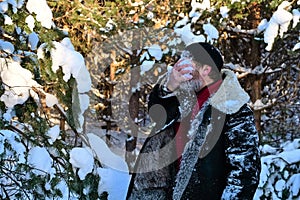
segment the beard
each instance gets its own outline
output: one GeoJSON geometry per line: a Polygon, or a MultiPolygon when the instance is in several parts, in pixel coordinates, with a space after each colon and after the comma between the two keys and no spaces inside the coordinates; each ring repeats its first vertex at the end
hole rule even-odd
{"type": "Polygon", "coordinates": [[[200,91],[203,85],[202,81],[198,79],[193,79],[189,80],[180,84],[180,89],[190,92],[196,92],[200,91]]]}

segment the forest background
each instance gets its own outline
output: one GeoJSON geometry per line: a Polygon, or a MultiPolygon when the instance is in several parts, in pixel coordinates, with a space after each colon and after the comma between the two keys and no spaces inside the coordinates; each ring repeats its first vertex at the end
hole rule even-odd
{"type": "MultiPolygon", "coordinates": [[[[259,133],[264,171],[256,198],[291,199],[300,197],[299,153],[300,143],[299,122],[300,98],[299,92],[300,36],[299,11],[300,1],[205,0],[201,1],[171,0],[124,1],[86,0],[65,1],[4,0],[0,2],[0,22],[1,88],[0,153],[1,159],[0,194],[3,199],[100,199],[113,198],[113,190],[105,184],[105,179],[112,179],[104,169],[110,167],[103,155],[112,151],[126,160],[126,169],[131,170],[142,141],[136,139],[138,134],[148,135],[152,125],[147,113],[147,95],[158,79],[166,73],[168,65],[172,65],[176,59],[176,53],[188,43],[194,41],[205,41],[216,45],[224,55],[225,67],[235,71],[244,89],[249,93],[259,133]]],[[[116,163],[122,162],[117,156],[116,163]]]]}

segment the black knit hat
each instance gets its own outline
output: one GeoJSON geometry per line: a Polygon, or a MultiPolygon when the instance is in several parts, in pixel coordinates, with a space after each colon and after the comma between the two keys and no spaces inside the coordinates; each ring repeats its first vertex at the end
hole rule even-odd
{"type": "Polygon", "coordinates": [[[221,54],[219,50],[215,47],[208,43],[201,42],[197,43],[193,43],[189,45],[184,49],[188,51],[192,54],[193,58],[193,60],[202,64],[206,64],[213,67],[217,67],[219,71],[220,71],[223,66],[224,62],[221,54]]]}

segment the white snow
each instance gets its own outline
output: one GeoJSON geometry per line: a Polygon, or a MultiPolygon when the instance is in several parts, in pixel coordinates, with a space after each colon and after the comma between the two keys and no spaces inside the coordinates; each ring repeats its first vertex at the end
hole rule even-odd
{"type": "Polygon", "coordinates": [[[146,59],[150,59],[150,54],[149,56],[148,52],[144,52],[141,56],[140,58],[140,62],[144,61],[146,59]]]}
{"type": "Polygon", "coordinates": [[[293,18],[293,15],[285,9],[285,6],[290,3],[285,1],[278,6],[278,8],[273,14],[264,33],[264,42],[268,44],[266,48],[267,51],[270,51],[272,49],[275,39],[278,35],[283,38],[283,34],[288,30],[288,27],[290,23],[293,18]]]}
{"type": "Polygon", "coordinates": [[[75,51],[75,49],[70,39],[70,38],[67,37],[65,38],[61,41],[61,44],[65,46],[70,49],[75,51]]]}
{"type": "Polygon", "coordinates": [[[54,23],[53,22],[52,20],[53,16],[52,12],[47,3],[46,0],[28,0],[27,4],[26,5],[27,10],[31,13],[35,13],[36,15],[36,20],[40,22],[43,27],[50,29],[54,23]]]}
{"type": "Polygon", "coordinates": [[[108,32],[112,30],[113,30],[113,29],[116,25],[116,24],[112,19],[108,19],[110,20],[106,23],[105,28],[100,28],[100,30],[104,32],[108,32]]]}
{"type": "Polygon", "coordinates": [[[39,37],[37,33],[33,32],[30,34],[29,33],[28,40],[29,46],[33,51],[37,49],[37,46],[39,41],[39,37]]]}
{"type": "Polygon", "coordinates": [[[40,45],[37,50],[37,55],[38,59],[44,59],[45,57],[45,52],[44,52],[46,48],[47,45],[48,44],[44,43],[40,45]]]}
{"type": "Polygon", "coordinates": [[[35,20],[33,16],[32,15],[28,15],[25,19],[25,21],[30,30],[33,32],[33,30],[35,26],[35,20]]]}
{"type": "Polygon", "coordinates": [[[84,180],[87,174],[92,172],[94,164],[94,159],[92,151],[89,147],[82,147],[84,148],[78,147],[76,147],[72,149],[70,153],[70,162],[74,168],[78,168],[78,175],[81,180],[84,180]]]}
{"type": "Polygon", "coordinates": [[[286,171],[287,165],[295,165],[300,162],[300,139],[296,139],[293,141],[291,141],[281,144],[279,148],[275,148],[268,145],[264,145],[261,152],[264,154],[272,154],[270,155],[266,155],[261,157],[262,170],[261,169],[260,180],[259,185],[254,197],[254,200],[261,199],[261,196],[266,192],[271,192],[273,199],[281,199],[277,197],[282,195],[282,191],[285,190],[289,191],[289,197],[286,199],[293,199],[298,193],[300,189],[300,174],[296,172],[289,171],[291,172],[286,171]],[[277,192],[278,196],[274,193],[277,192]],[[280,174],[282,175],[280,179],[280,174]],[[293,173],[295,174],[289,174],[293,173]]]}
{"type": "Polygon", "coordinates": [[[100,177],[100,180],[98,188],[98,193],[99,195],[106,191],[109,195],[108,196],[108,200],[125,200],[130,180],[130,176],[128,173],[116,170],[109,168],[98,168],[97,171],[100,177]]]}
{"type": "Polygon", "coordinates": [[[285,187],[286,181],[285,181],[281,179],[282,180],[278,180],[275,185],[275,190],[280,191],[282,191],[285,187]]]}
{"type": "Polygon", "coordinates": [[[10,54],[12,54],[14,51],[14,45],[12,43],[5,41],[1,39],[0,40],[0,49],[10,54]]]}
{"type": "Polygon", "coordinates": [[[21,8],[23,5],[25,0],[18,0],[17,3],[17,8],[21,8]]]}
{"type": "MultiPolygon", "coordinates": [[[[16,151],[18,158],[18,162],[21,163],[25,163],[25,155],[26,149],[24,145],[16,140],[20,140],[20,136],[16,133],[12,131],[6,130],[0,130],[0,144],[3,144],[1,145],[0,146],[0,153],[1,155],[4,151],[4,142],[7,141],[11,146],[14,151],[16,151]]],[[[7,157],[13,156],[12,155],[12,153],[8,152],[6,152],[7,157]]]]}
{"type": "Polygon", "coordinates": [[[191,79],[193,77],[191,73],[195,70],[192,66],[192,63],[190,59],[182,58],[181,57],[182,61],[181,61],[179,66],[184,65],[189,65],[181,69],[187,71],[185,74],[182,75],[187,79],[191,79]]]}
{"type": "Polygon", "coordinates": [[[89,73],[87,69],[86,70],[85,62],[83,57],[79,52],[75,51],[73,46],[70,42],[69,38],[65,38],[60,42],[53,41],[55,48],[52,48],[50,52],[51,52],[52,64],[52,69],[55,73],[61,66],[64,74],[63,78],[66,82],[70,79],[71,75],[76,79],[77,83],[78,92],[81,93],[88,92],[91,88],[91,78],[89,73]]]}
{"type": "Polygon", "coordinates": [[[54,170],[56,169],[52,168],[53,161],[50,155],[46,149],[47,148],[41,147],[33,147],[33,148],[29,150],[28,161],[29,165],[34,168],[34,169],[31,171],[37,175],[39,175],[54,174],[52,173],[56,171],[54,170]]]}
{"type": "Polygon", "coordinates": [[[198,12],[190,12],[189,17],[192,18],[191,21],[191,23],[196,23],[201,16],[202,13],[198,12]]]}
{"type": "Polygon", "coordinates": [[[292,27],[295,28],[299,22],[300,18],[300,11],[296,9],[294,9],[292,10],[293,16],[293,23],[292,27]]]}
{"type": "Polygon", "coordinates": [[[154,57],[157,61],[160,61],[163,55],[163,53],[161,47],[157,44],[153,44],[155,45],[150,46],[148,49],[149,54],[154,57]]]}
{"type": "MultiPolygon", "coordinates": [[[[195,70],[193,67],[189,66],[184,68],[181,70],[185,70],[190,72],[190,73],[195,70]]],[[[189,64],[188,62],[187,64],[189,64]]]]}
{"type": "Polygon", "coordinates": [[[254,110],[261,110],[265,108],[266,108],[271,105],[271,102],[263,103],[261,99],[257,99],[254,103],[253,105],[251,101],[251,105],[252,105],[254,110]]]}
{"type": "Polygon", "coordinates": [[[89,96],[86,94],[79,94],[79,101],[80,105],[76,105],[73,103],[72,107],[77,106],[75,107],[80,106],[80,112],[78,118],[79,123],[80,123],[78,128],[76,129],[80,132],[82,132],[83,128],[84,120],[84,115],[83,115],[85,111],[86,111],[89,106],[89,96]]]}
{"type": "Polygon", "coordinates": [[[128,14],[131,15],[135,14],[137,12],[134,10],[130,10],[128,14]]]}
{"type": "Polygon", "coordinates": [[[120,200],[125,199],[126,194],[128,186],[129,186],[130,176],[128,171],[128,167],[123,157],[119,156],[112,152],[105,142],[98,136],[92,133],[87,134],[89,143],[92,149],[95,153],[103,168],[98,168],[97,171],[100,177],[100,183],[99,181],[98,191],[99,195],[104,192],[108,192],[109,196],[108,195],[108,200],[120,200]]]}
{"type": "Polygon", "coordinates": [[[300,187],[300,174],[298,173],[299,174],[295,174],[291,176],[287,183],[287,185],[291,186],[290,189],[291,193],[293,196],[297,196],[298,193],[299,195],[300,187]]]}
{"type": "MultiPolygon", "coordinates": [[[[61,179],[59,183],[56,185],[55,189],[57,189],[61,191],[62,195],[63,195],[61,199],[64,200],[75,200],[75,198],[70,198],[71,195],[70,195],[68,186],[66,182],[62,179],[61,179]]],[[[48,199],[48,198],[45,200],[50,200],[52,199],[48,199]]]]}
{"type": "Polygon", "coordinates": [[[217,29],[210,23],[206,23],[208,24],[204,24],[203,27],[204,30],[206,35],[207,35],[207,41],[208,43],[212,43],[219,38],[219,34],[217,29]]]}
{"type": "Polygon", "coordinates": [[[300,42],[296,44],[295,45],[292,50],[293,51],[299,50],[300,48],[300,42]]]}
{"type": "Polygon", "coordinates": [[[262,20],[259,24],[257,28],[259,32],[261,32],[265,30],[268,26],[268,20],[266,19],[262,19],[262,20]]]}
{"type": "Polygon", "coordinates": [[[23,7],[22,6],[24,2],[23,0],[19,0],[17,4],[17,0],[5,0],[3,1],[8,1],[6,2],[12,6],[13,13],[16,13],[17,12],[17,8],[23,7]]]}
{"type": "Polygon", "coordinates": [[[227,18],[229,16],[228,12],[231,10],[226,6],[221,6],[220,9],[220,14],[221,14],[223,18],[227,18]]]}
{"type": "Polygon", "coordinates": [[[189,17],[192,18],[191,21],[192,23],[196,23],[201,16],[202,15],[202,11],[205,10],[209,9],[210,7],[210,0],[203,0],[202,3],[195,1],[197,0],[192,0],[191,2],[191,6],[192,8],[190,12],[189,13],[189,17]]]}
{"type": "Polygon", "coordinates": [[[262,146],[261,151],[262,153],[267,154],[273,154],[277,152],[278,150],[278,149],[267,144],[266,144],[262,146]]]}
{"type": "Polygon", "coordinates": [[[188,16],[184,16],[181,20],[177,21],[174,27],[177,28],[183,26],[185,26],[187,24],[189,20],[188,16]]]}
{"type": "MultiPolygon", "coordinates": [[[[89,105],[89,96],[86,94],[81,94],[79,95],[80,105],[81,111],[85,111],[88,107],[89,105]]],[[[83,115],[83,112],[82,113],[83,115]]]]}
{"type": "Polygon", "coordinates": [[[3,15],[4,17],[4,24],[9,25],[13,25],[13,22],[11,18],[7,15],[3,15]]]}
{"type": "Polygon", "coordinates": [[[87,135],[89,143],[92,149],[95,153],[100,162],[104,167],[113,169],[119,171],[124,172],[128,172],[128,167],[124,159],[121,157],[117,155],[112,152],[104,141],[98,136],[92,133],[88,133],[87,135]]]}
{"type": "Polygon", "coordinates": [[[147,19],[151,20],[152,19],[154,18],[154,13],[150,11],[149,11],[147,15],[147,19]]]}
{"type": "Polygon", "coordinates": [[[51,185],[48,181],[45,185],[45,189],[48,191],[51,190],[51,185]]]}
{"type": "MultiPolygon", "coordinates": [[[[83,114],[89,105],[89,96],[83,93],[88,92],[91,88],[92,83],[91,82],[91,78],[88,70],[85,65],[85,61],[83,57],[79,52],[75,51],[73,46],[69,38],[65,38],[60,42],[53,41],[55,48],[50,49],[52,61],[52,70],[55,72],[61,67],[64,74],[63,79],[67,82],[72,75],[74,77],[77,83],[77,88],[79,95],[79,105],[74,104],[71,106],[75,107],[75,106],[80,108],[80,112],[78,118],[80,124],[76,129],[80,132],[83,130],[84,118],[83,114]]],[[[38,53],[39,57],[43,57],[43,51],[41,50],[45,46],[41,45],[42,47],[38,49],[38,53]]],[[[73,113],[76,114],[78,113],[73,113]]]]}
{"type": "Polygon", "coordinates": [[[8,2],[6,1],[2,1],[4,2],[0,2],[0,13],[5,13],[8,9],[8,2]]]}
{"type": "Polygon", "coordinates": [[[33,77],[32,73],[28,70],[20,66],[20,64],[14,61],[8,61],[3,58],[0,59],[1,73],[1,77],[5,91],[2,95],[0,99],[2,101],[3,101],[8,108],[12,108],[17,104],[22,104],[28,99],[30,95],[30,91],[32,86],[39,87],[39,84],[38,84],[32,79],[33,77]]]}
{"type": "Polygon", "coordinates": [[[295,149],[297,150],[289,151],[285,151],[279,154],[278,156],[288,163],[291,164],[295,163],[300,161],[300,149],[295,149]]]}
{"type": "Polygon", "coordinates": [[[210,8],[210,0],[203,0],[202,3],[195,1],[197,0],[192,0],[191,3],[192,11],[190,12],[194,12],[199,9],[200,10],[205,10],[210,8]]]}
{"type": "Polygon", "coordinates": [[[56,104],[58,104],[58,100],[54,95],[47,93],[45,93],[46,97],[46,103],[47,107],[52,107],[56,104]]]}
{"type": "Polygon", "coordinates": [[[10,108],[9,107],[3,115],[3,119],[6,121],[10,121],[12,118],[12,109],[10,108]]]}
{"type": "Polygon", "coordinates": [[[295,139],[294,141],[290,142],[290,141],[283,144],[283,150],[286,151],[292,151],[296,149],[300,149],[300,139],[295,139]]]}
{"type": "Polygon", "coordinates": [[[203,35],[196,35],[192,32],[191,28],[191,24],[189,22],[188,24],[181,28],[175,28],[174,32],[181,36],[181,40],[186,44],[184,45],[188,45],[195,42],[205,42],[206,40],[205,36],[203,35]]]}
{"type": "Polygon", "coordinates": [[[190,13],[189,14],[190,17],[192,17],[191,23],[188,22],[189,18],[186,16],[175,24],[174,32],[181,37],[181,40],[186,44],[184,45],[188,45],[195,42],[204,42],[206,41],[212,43],[214,42],[214,40],[219,38],[219,34],[218,31],[215,26],[214,26],[210,23],[204,24],[203,27],[204,32],[207,36],[206,39],[204,35],[200,34],[194,34],[191,28],[191,24],[196,22],[201,15],[197,10],[202,10],[209,9],[210,7],[210,0],[206,1],[206,0],[201,3],[197,2],[194,0],[191,3],[192,9],[190,13]]]}
{"type": "Polygon", "coordinates": [[[51,138],[47,141],[51,144],[53,144],[58,138],[60,133],[60,129],[59,125],[56,125],[52,127],[47,131],[47,136],[51,138]]]}
{"type": "Polygon", "coordinates": [[[140,75],[144,75],[145,73],[146,72],[150,70],[154,66],[155,62],[153,59],[153,61],[151,60],[152,61],[147,60],[143,61],[143,62],[140,67],[140,75]]]}

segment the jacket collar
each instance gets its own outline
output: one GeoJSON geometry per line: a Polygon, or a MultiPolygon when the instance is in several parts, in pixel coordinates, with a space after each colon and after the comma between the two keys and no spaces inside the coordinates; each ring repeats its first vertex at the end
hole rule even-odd
{"type": "Polygon", "coordinates": [[[246,92],[241,86],[236,76],[233,71],[227,69],[223,69],[221,72],[225,75],[225,78],[217,91],[209,100],[210,104],[215,108],[220,111],[226,114],[231,114],[235,113],[246,103],[250,100],[249,96],[246,92]]]}

